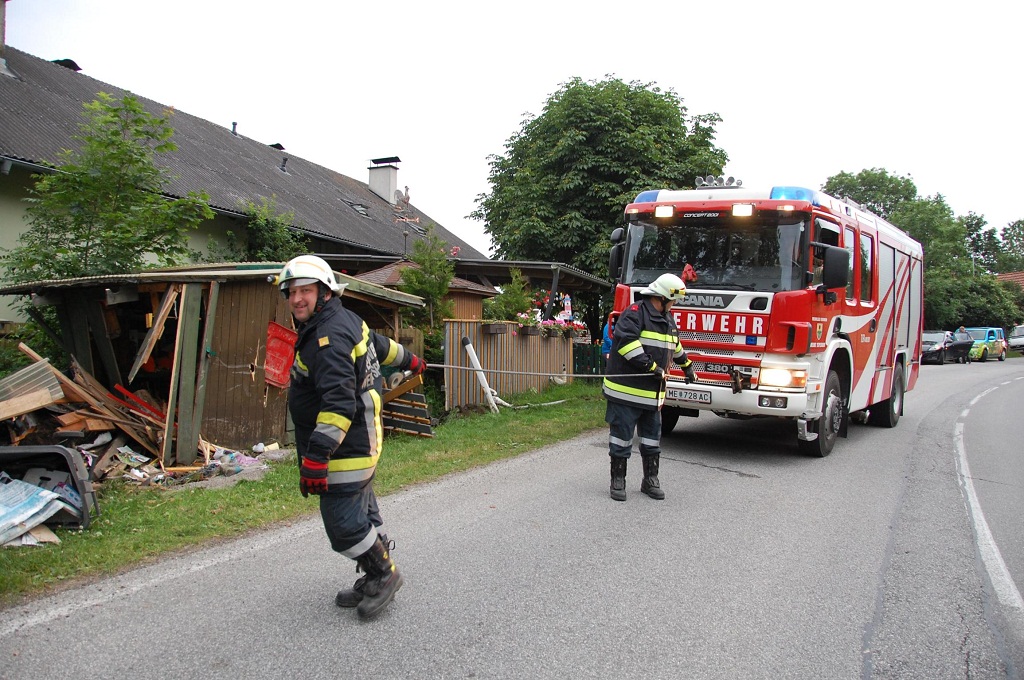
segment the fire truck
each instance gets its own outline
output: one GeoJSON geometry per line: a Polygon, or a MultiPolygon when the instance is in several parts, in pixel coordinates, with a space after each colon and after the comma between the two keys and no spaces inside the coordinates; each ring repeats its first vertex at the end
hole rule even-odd
{"type": "Polygon", "coordinates": [[[615,286],[612,320],[637,299],[640,290],[664,272],[676,273],[685,281],[688,294],[671,309],[682,345],[695,365],[697,381],[688,385],[679,369],[669,372],[662,412],[662,433],[672,432],[681,416],[698,416],[705,410],[727,418],[774,417],[795,421],[798,447],[805,454],[822,457],[830,454],[838,437],[845,437],[851,418],[884,427],[895,427],[903,413],[904,395],[915,386],[919,374],[923,315],[923,253],[921,244],[901,230],[855,203],[795,185],[750,189],[732,177],[698,177],[695,189],[642,191],[625,209],[624,225],[611,232],[610,270],[615,286]]]}

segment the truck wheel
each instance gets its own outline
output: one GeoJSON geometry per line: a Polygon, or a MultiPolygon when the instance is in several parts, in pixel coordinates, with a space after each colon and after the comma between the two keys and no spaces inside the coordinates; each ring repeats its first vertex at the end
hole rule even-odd
{"type": "Polygon", "coordinates": [[[662,408],[661,415],[661,430],[662,436],[666,436],[672,433],[678,421],[680,414],[676,408],[667,406],[662,408]]]}
{"type": "Polygon", "coordinates": [[[869,423],[881,427],[892,428],[896,426],[902,413],[903,402],[905,390],[903,369],[902,365],[897,364],[894,370],[891,396],[887,399],[872,405],[869,410],[869,423]]]}
{"type": "Polygon", "coordinates": [[[813,430],[819,435],[814,441],[798,440],[798,448],[802,454],[817,457],[827,457],[833,449],[845,415],[845,407],[839,378],[836,372],[830,370],[825,381],[823,396],[824,401],[823,414],[814,424],[813,430]]]}

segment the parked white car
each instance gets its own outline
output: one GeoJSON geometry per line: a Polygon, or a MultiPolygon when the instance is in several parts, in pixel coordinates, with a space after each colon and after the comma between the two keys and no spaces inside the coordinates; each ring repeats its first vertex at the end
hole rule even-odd
{"type": "Polygon", "coordinates": [[[1017,325],[1011,330],[1007,340],[1010,349],[1021,351],[1024,350],[1024,325],[1017,325]]]}

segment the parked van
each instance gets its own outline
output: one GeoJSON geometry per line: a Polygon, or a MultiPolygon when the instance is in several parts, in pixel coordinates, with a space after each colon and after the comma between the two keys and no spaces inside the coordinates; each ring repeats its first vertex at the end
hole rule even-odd
{"type": "Polygon", "coordinates": [[[997,357],[1000,362],[1006,360],[1007,346],[1003,329],[999,327],[975,327],[965,329],[975,341],[970,351],[971,360],[986,361],[991,357],[997,357]]]}
{"type": "Polygon", "coordinates": [[[1020,351],[1024,350],[1024,325],[1016,325],[1011,331],[1008,338],[1008,345],[1010,349],[1020,351]]]}

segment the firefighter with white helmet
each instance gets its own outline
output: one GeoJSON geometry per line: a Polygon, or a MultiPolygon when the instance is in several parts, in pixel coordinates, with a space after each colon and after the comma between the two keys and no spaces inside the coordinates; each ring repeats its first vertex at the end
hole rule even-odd
{"type": "Polygon", "coordinates": [[[322,519],[333,550],[357,562],[364,574],[351,589],[339,591],[335,600],[340,607],[356,607],[361,618],[370,618],[390,604],[404,580],[393,561],[372,485],[382,448],[381,395],[383,388],[381,363],[418,374],[426,370],[425,362],[398,343],[371,330],[360,317],[342,305],[341,296],[346,284],[341,284],[328,264],[320,257],[305,254],[288,261],[274,281],[287,301],[298,331],[287,402],[294,425],[300,469],[300,489],[303,495],[319,494],[322,519]]]}
{"type": "Polygon", "coordinates": [[[627,461],[630,456],[634,431],[639,435],[639,446],[644,473],[640,491],[658,501],[665,498],[659,479],[661,424],[660,410],[664,400],[666,374],[673,360],[683,368],[688,383],[696,379],[692,363],[687,357],[679,341],[677,329],[670,308],[686,294],[685,283],[677,276],[666,272],[638,292],[641,300],[630,305],[615,321],[603,392],[607,402],[606,419],[610,427],[609,446],[611,477],[610,496],[615,500],[626,501],[625,481],[627,461]]]}

